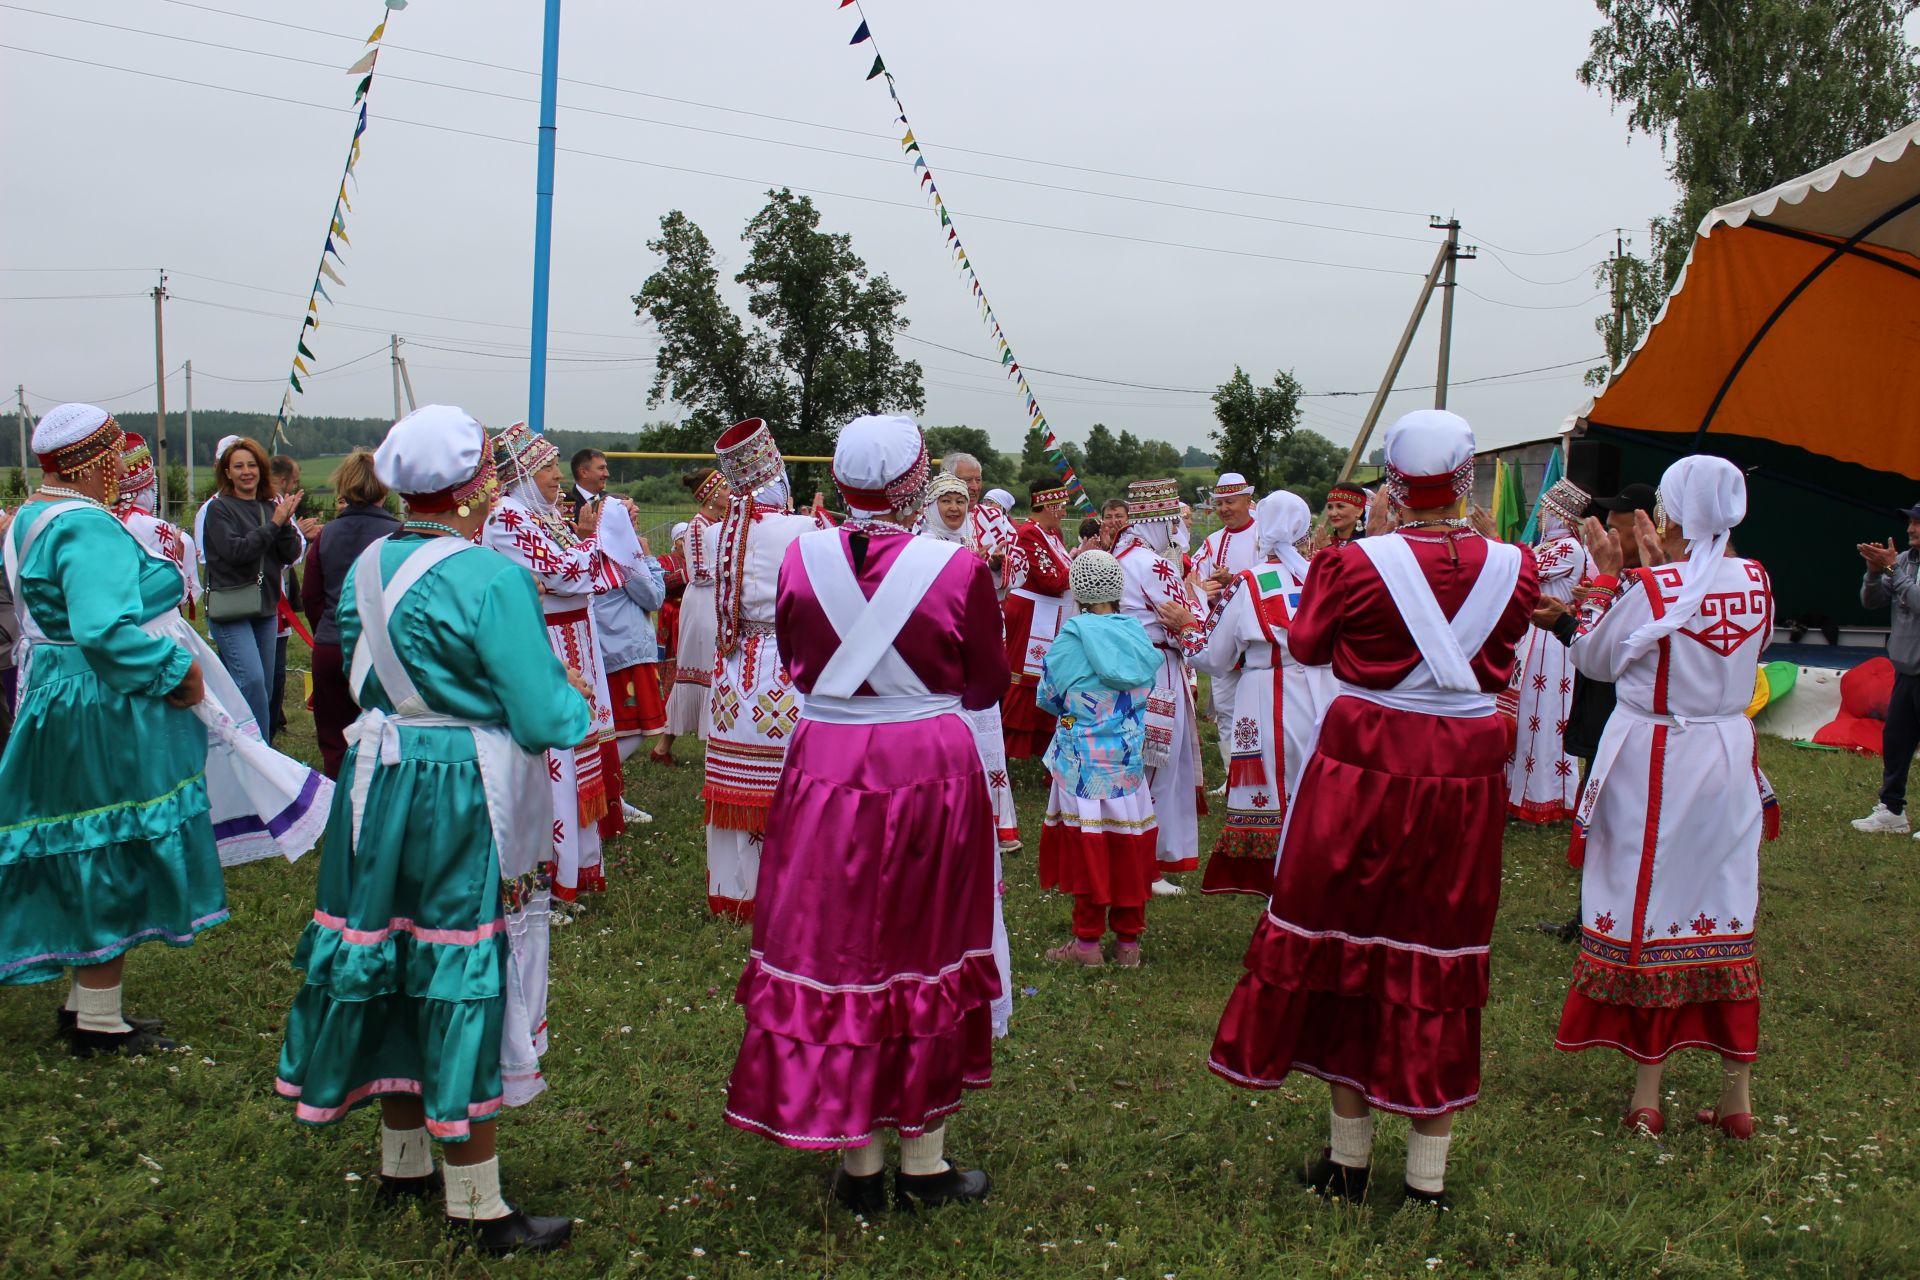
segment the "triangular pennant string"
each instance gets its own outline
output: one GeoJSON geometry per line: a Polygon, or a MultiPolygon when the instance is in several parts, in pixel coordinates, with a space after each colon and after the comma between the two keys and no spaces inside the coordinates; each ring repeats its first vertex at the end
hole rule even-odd
{"type": "MultiPolygon", "coordinates": [[[[945,242],[968,283],[971,295],[976,299],[983,323],[989,326],[1001,361],[1025,398],[1032,430],[1043,432],[1052,466],[1072,492],[1075,505],[1084,512],[1093,509],[1080,481],[1059,449],[1058,441],[1046,427],[1046,420],[989,302],[982,283],[961,240],[899,94],[896,77],[885,65],[868,18],[861,10],[861,20],[848,44],[872,46],[875,55],[866,80],[884,76],[885,87],[896,110],[895,123],[901,128],[900,141],[904,157],[911,157],[910,172],[918,171],[916,185],[922,189],[946,231],[945,242]]],[[[848,7],[855,0],[841,0],[840,9],[848,7]]]]}
{"type": "Polygon", "coordinates": [[[358,79],[353,96],[355,123],[327,223],[327,229],[309,297],[296,337],[287,388],[283,393],[274,430],[275,441],[286,440],[285,429],[297,394],[304,394],[301,376],[311,377],[318,358],[307,342],[310,330],[316,334],[321,324],[318,313],[321,300],[333,303],[322,280],[345,284],[329,260],[344,262],[338,244],[351,245],[344,215],[353,211],[349,196],[349,179],[357,180],[355,169],[361,156],[362,138],[369,126],[368,101],[379,53],[393,13],[405,7],[405,0],[382,0],[382,18],[364,42],[365,51],[345,72],[358,79]]]}

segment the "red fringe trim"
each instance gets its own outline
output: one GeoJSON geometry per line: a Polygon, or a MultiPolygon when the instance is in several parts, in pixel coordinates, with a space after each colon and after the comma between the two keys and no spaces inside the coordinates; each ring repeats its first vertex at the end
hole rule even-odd
{"type": "Polygon", "coordinates": [[[743,797],[736,793],[707,795],[705,802],[705,823],[725,829],[744,831],[753,834],[765,832],[770,800],[765,798],[743,797]]]}
{"type": "Polygon", "coordinates": [[[1576,820],[1569,842],[1566,857],[1569,868],[1578,869],[1583,868],[1586,837],[1585,827],[1576,820]]]}
{"type": "Polygon", "coordinates": [[[1763,810],[1763,840],[1769,842],[1777,839],[1780,834],[1782,821],[1779,807],[1777,803],[1766,805],[1763,810]]]}
{"type": "Polygon", "coordinates": [[[1270,784],[1262,755],[1256,754],[1248,756],[1233,756],[1229,767],[1227,781],[1230,788],[1249,786],[1265,786],[1270,784]]]}
{"type": "Polygon", "coordinates": [[[1530,801],[1519,804],[1508,803],[1509,817],[1532,824],[1541,825],[1573,818],[1576,811],[1558,802],[1535,802],[1530,801]]]}

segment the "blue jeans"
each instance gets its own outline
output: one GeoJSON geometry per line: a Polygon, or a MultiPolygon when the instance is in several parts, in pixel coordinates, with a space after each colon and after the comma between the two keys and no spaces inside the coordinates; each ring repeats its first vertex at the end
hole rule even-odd
{"type": "Polygon", "coordinates": [[[272,615],[226,622],[209,622],[209,630],[223,664],[240,689],[264,739],[271,742],[269,699],[277,645],[278,618],[272,615]]]}

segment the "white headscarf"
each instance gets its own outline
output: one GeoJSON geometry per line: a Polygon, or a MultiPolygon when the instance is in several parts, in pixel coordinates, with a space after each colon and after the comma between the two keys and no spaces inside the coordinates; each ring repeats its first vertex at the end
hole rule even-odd
{"type": "Polygon", "coordinates": [[[1630,658],[1639,656],[1694,619],[1707,592],[1718,561],[1725,557],[1731,529],[1743,521],[1747,507],[1746,483],[1741,470],[1724,458],[1695,454],[1677,461],[1663,474],[1659,487],[1660,500],[1667,514],[1679,523],[1687,539],[1688,561],[1678,599],[1667,606],[1663,615],[1639,625],[1623,644],[1624,653],[1630,658]]]}
{"type": "Polygon", "coordinates": [[[1163,555],[1167,553],[1172,545],[1174,524],[1163,520],[1152,520],[1134,523],[1130,527],[1130,531],[1141,538],[1151,549],[1163,555]]]}
{"type": "Polygon", "coordinates": [[[944,494],[953,493],[965,498],[969,495],[965,483],[949,473],[941,473],[930,482],[927,492],[926,504],[920,520],[920,532],[925,536],[941,541],[965,545],[968,521],[964,511],[958,528],[949,528],[942,517],[938,499],[944,494]]]}
{"type": "Polygon", "coordinates": [[[1308,569],[1308,562],[1295,545],[1308,534],[1312,521],[1312,512],[1305,500],[1290,491],[1278,490],[1261,499],[1255,508],[1256,548],[1258,553],[1276,560],[1288,569],[1297,582],[1304,582],[1308,569]]]}

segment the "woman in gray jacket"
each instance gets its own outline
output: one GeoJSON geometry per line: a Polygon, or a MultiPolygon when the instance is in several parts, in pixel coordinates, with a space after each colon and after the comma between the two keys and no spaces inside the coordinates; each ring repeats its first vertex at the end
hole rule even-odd
{"type": "Polygon", "coordinates": [[[283,569],[300,560],[300,537],[292,521],[303,494],[276,495],[264,447],[249,438],[230,443],[217,462],[218,493],[205,509],[203,550],[206,560],[208,628],[222,661],[242,691],[264,739],[271,741],[269,698],[276,649],[283,569]]]}

